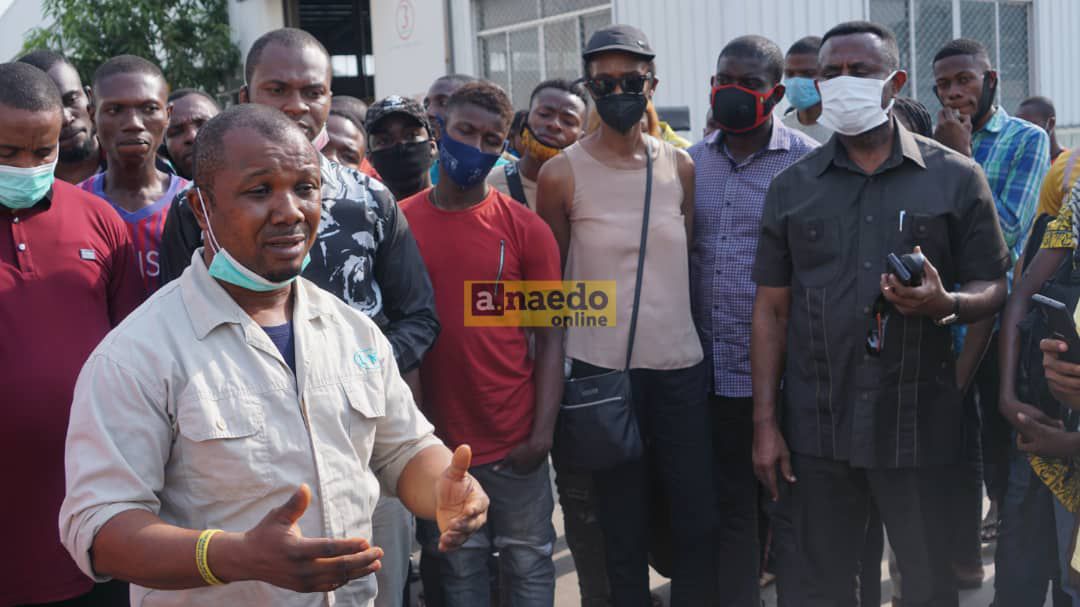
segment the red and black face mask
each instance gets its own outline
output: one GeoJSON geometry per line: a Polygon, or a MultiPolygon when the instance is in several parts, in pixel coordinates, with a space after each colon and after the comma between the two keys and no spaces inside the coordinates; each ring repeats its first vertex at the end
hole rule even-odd
{"type": "Polygon", "coordinates": [[[777,88],[783,86],[778,84],[768,91],[761,93],[733,84],[714,86],[711,92],[712,117],[722,131],[736,134],[748,132],[764,124],[769,118],[777,102],[783,95],[777,93],[777,88]]]}

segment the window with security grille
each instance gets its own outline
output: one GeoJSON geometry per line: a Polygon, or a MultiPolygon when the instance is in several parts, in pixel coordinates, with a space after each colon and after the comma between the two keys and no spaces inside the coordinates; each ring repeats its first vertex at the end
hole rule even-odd
{"type": "Polygon", "coordinates": [[[554,78],[576,79],[582,76],[581,50],[593,32],[612,23],[612,4],[610,0],[473,0],[474,29],[477,33],[479,74],[503,87],[509,94],[516,108],[526,108],[534,87],[542,81],[554,78]]]}
{"type": "Polygon", "coordinates": [[[988,49],[991,62],[999,74],[998,104],[1013,113],[1021,101],[1030,94],[1030,56],[1031,0],[869,0],[870,19],[887,26],[896,34],[900,50],[902,68],[908,71],[909,81],[904,93],[924,103],[935,117],[942,106],[934,93],[933,57],[946,42],[958,37],[972,38],[980,42],[988,49]]]}

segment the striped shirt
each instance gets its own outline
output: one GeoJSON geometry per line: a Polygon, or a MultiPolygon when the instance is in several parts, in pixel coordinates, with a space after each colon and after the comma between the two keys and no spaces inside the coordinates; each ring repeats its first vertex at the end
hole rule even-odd
{"type": "Polygon", "coordinates": [[[766,147],[738,163],[733,160],[722,141],[722,133],[717,131],[688,150],[695,163],[695,201],[693,245],[691,252],[691,287],[694,315],[706,358],[710,365],[714,394],[726,397],[738,398],[751,396],[749,350],[753,299],[756,291],[751,276],[766,193],[774,177],[819,145],[813,139],[774,120],[772,136],[766,147]]]}
{"type": "Polygon", "coordinates": [[[177,193],[188,186],[189,182],[183,178],[171,173],[169,186],[162,196],[151,204],[133,213],[119,206],[107,197],[104,190],[106,172],[95,175],[80,183],[79,187],[107,201],[124,221],[130,233],[136,250],[138,266],[147,295],[151,294],[161,286],[160,275],[160,248],[163,230],[168,210],[177,193]]]}
{"type": "Polygon", "coordinates": [[[986,125],[972,136],[972,148],[974,159],[982,167],[991,188],[1004,238],[1015,262],[1023,250],[1024,240],[1032,225],[1037,208],[1042,181],[1050,166],[1048,136],[1042,129],[1028,122],[1008,115],[1003,108],[998,107],[986,125]]]}

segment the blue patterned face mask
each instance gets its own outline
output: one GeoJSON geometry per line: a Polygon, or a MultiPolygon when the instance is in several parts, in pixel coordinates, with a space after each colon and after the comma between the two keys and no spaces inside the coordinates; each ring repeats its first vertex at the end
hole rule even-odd
{"type": "MultiPolygon", "coordinates": [[[[211,276],[217,279],[251,291],[260,292],[268,292],[282,289],[288,286],[298,278],[299,274],[289,279],[279,282],[270,281],[239,263],[224,249],[219,244],[213,232],[207,211],[208,208],[201,194],[201,190],[196,187],[196,192],[204,211],[209,236],[215,254],[208,269],[211,276]]],[[[304,271],[310,262],[309,252],[303,260],[300,272],[304,271]]]]}
{"type": "Polygon", "coordinates": [[[454,139],[443,129],[439,144],[439,170],[461,188],[467,188],[482,182],[500,158],[500,154],[486,153],[475,147],[465,144],[454,139]]]}
{"type": "Polygon", "coordinates": [[[784,79],[784,84],[786,88],[786,96],[790,104],[798,110],[804,110],[813,106],[821,102],[821,98],[816,86],[814,79],[803,77],[792,77],[784,79]]]}

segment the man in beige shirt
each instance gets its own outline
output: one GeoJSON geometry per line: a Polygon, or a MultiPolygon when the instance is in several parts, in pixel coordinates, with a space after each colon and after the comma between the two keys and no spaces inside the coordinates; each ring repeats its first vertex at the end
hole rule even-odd
{"type": "Polygon", "coordinates": [[[472,454],[466,445],[453,454],[436,439],[399,374],[389,342],[371,320],[299,276],[318,229],[321,179],[318,156],[302,131],[283,114],[265,106],[241,105],[229,109],[205,125],[196,142],[195,182],[188,199],[208,239],[181,278],[161,289],[102,342],[85,366],[76,385],[66,452],[67,495],[60,513],[60,537],[84,573],[96,580],[118,578],[132,581],[132,605],[371,605],[383,550],[370,544],[371,514],[381,491],[396,496],[419,517],[438,520],[443,551],[458,547],[485,522],[488,498],[467,471],[472,454]]]}

